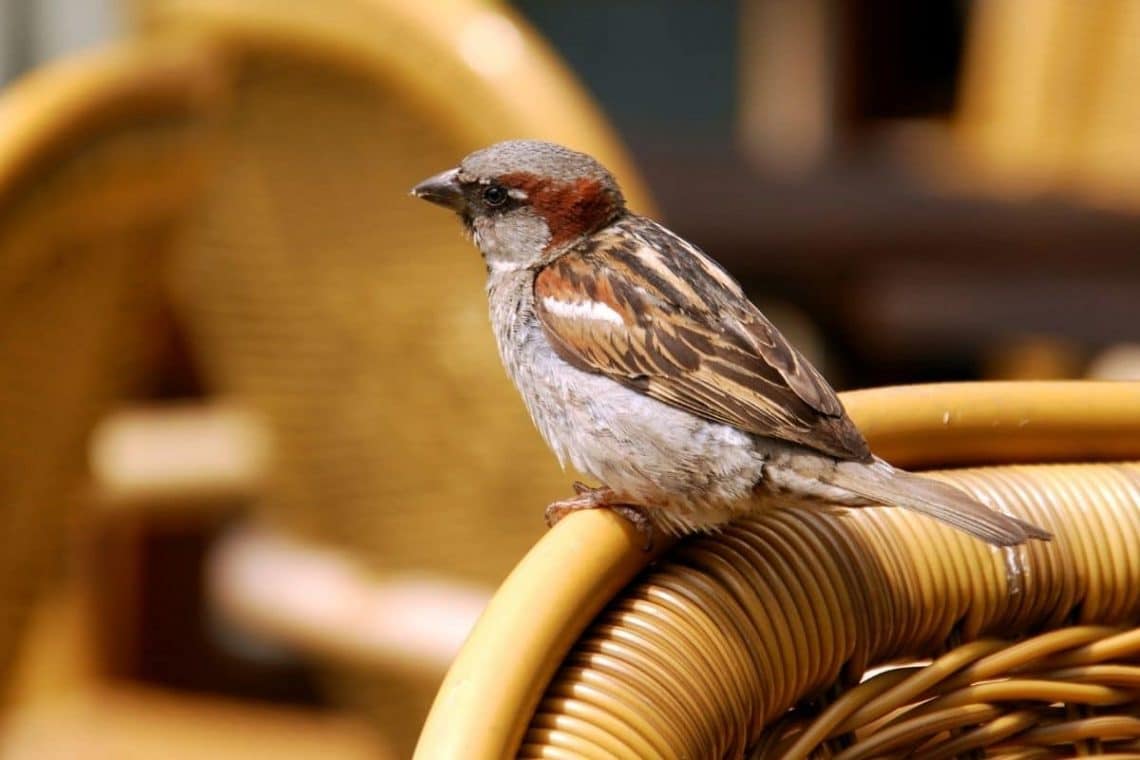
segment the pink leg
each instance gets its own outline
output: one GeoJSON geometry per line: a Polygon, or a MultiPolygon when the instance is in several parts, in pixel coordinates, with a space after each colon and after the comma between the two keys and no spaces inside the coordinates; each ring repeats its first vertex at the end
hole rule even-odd
{"type": "Polygon", "coordinates": [[[653,545],[653,527],[644,507],[615,501],[616,495],[609,487],[592,488],[578,481],[573,484],[576,496],[551,503],[546,509],[545,516],[548,527],[552,527],[569,513],[583,509],[607,509],[620,515],[633,525],[641,536],[645,539],[644,550],[649,551],[653,545]]]}

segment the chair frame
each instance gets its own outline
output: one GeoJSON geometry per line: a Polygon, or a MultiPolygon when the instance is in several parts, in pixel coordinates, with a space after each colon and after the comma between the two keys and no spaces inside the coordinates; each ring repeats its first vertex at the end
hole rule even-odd
{"type": "MultiPolygon", "coordinates": [[[[572,645],[609,600],[638,573],[669,550],[668,544],[647,555],[635,530],[619,517],[603,511],[582,511],[563,520],[535,546],[500,587],[445,678],[417,746],[415,760],[502,758],[515,755],[543,690],[572,645]]],[[[975,463],[980,459],[990,464],[1031,461],[1097,461],[1140,457],[1140,385],[1133,383],[1058,382],[931,385],[879,389],[842,394],[843,401],[874,449],[901,466],[975,463]]]]}

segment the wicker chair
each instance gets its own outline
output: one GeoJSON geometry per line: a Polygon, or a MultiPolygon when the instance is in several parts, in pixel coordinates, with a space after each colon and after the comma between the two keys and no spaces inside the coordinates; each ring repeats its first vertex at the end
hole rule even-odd
{"type": "Polygon", "coordinates": [[[979,4],[970,15],[955,128],[961,151],[956,165],[982,188],[1020,195],[1068,193],[1131,213],[1140,206],[1137,178],[1140,174],[1140,146],[1134,136],[1140,127],[1140,109],[1136,108],[1135,83],[1140,73],[1140,48],[1134,43],[1140,31],[1140,6],[1127,0],[1101,3],[1026,2],[1022,0],[997,0],[979,4]]]}
{"type": "MultiPolygon", "coordinates": [[[[357,559],[378,578],[426,572],[492,589],[544,529],[540,513],[518,511],[519,505],[565,493],[569,482],[549,457],[500,368],[486,321],[482,263],[454,226],[407,196],[412,185],[486,143],[511,137],[539,136],[576,145],[610,162],[640,208],[648,205],[641,185],[596,109],[546,47],[510,11],[484,2],[404,3],[397,0],[332,0],[315,4],[282,0],[154,0],[140,3],[145,36],[175,31],[200,34],[224,49],[238,83],[228,130],[233,143],[221,179],[172,275],[176,299],[210,390],[250,405],[270,423],[277,466],[258,508],[259,531],[278,534],[246,546],[305,542],[319,552],[333,547],[357,559]]],[[[384,714],[388,732],[403,731],[407,749],[438,685],[444,667],[404,680],[342,651],[358,688],[344,690],[384,714]]],[[[287,591],[275,583],[260,600],[221,590],[230,612],[262,634],[312,653],[311,640],[272,596],[287,591]]]]}
{"type": "Polygon", "coordinates": [[[543,538],[500,588],[445,680],[416,750],[418,760],[524,758],[768,758],[964,757],[1045,758],[1074,756],[1140,757],[1140,482],[1140,383],[995,383],[895,388],[845,394],[844,401],[876,450],[906,466],[972,465],[937,474],[996,506],[1044,525],[1056,534],[1055,541],[1002,551],[900,510],[862,510],[842,518],[796,509],[781,510],[644,555],[635,532],[612,514],[576,513],[543,538]]]}
{"type": "Polygon", "coordinates": [[[583,146],[614,162],[640,205],[646,203],[638,182],[595,110],[543,46],[512,16],[479,2],[451,2],[447,10],[379,0],[341,0],[318,4],[265,0],[163,0],[143,4],[150,34],[171,30],[200,32],[226,50],[238,84],[229,128],[233,144],[220,181],[173,275],[179,306],[212,389],[251,403],[270,418],[277,441],[278,475],[264,501],[266,519],[288,532],[356,550],[382,570],[433,569],[495,584],[542,529],[541,520],[513,520],[502,504],[564,492],[567,480],[551,463],[500,369],[485,321],[481,262],[455,229],[407,197],[412,184],[480,145],[504,137],[539,134],[583,146]],[[512,54],[478,69],[463,58],[484,50],[489,58],[506,55],[504,45],[512,54]],[[406,540],[431,525],[434,543],[406,540]],[[520,473],[513,465],[520,460],[538,463],[520,473]]]}
{"type": "Polygon", "coordinates": [[[25,616],[38,584],[60,563],[70,494],[82,471],[85,435],[98,412],[115,392],[122,391],[145,360],[149,323],[142,317],[156,304],[158,271],[175,225],[200,190],[214,139],[214,116],[222,85],[212,55],[204,50],[172,44],[127,46],[73,59],[40,70],[7,89],[0,98],[0,536],[0,684],[10,674],[25,616]]]}

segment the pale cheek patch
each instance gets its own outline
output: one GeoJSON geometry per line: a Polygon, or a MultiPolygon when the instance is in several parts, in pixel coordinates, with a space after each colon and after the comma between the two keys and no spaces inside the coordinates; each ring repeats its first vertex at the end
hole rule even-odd
{"type": "Polygon", "coordinates": [[[601,302],[593,301],[569,302],[560,300],[547,295],[543,300],[543,305],[551,314],[568,319],[583,319],[601,321],[617,325],[624,325],[624,320],[618,312],[601,302]]]}
{"type": "Polygon", "coordinates": [[[486,264],[489,271],[493,273],[502,273],[519,271],[527,268],[525,263],[506,261],[494,259],[487,259],[486,264]]]}

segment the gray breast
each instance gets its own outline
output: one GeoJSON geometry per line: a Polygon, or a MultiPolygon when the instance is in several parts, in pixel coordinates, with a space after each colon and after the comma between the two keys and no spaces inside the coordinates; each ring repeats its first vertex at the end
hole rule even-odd
{"type": "Polygon", "coordinates": [[[493,274],[488,286],[492,296],[491,318],[504,365],[519,390],[537,428],[564,466],[568,463],[640,503],[683,506],[688,509],[746,499],[761,473],[763,460],[749,435],[731,427],[699,418],[641,394],[599,374],[587,373],[566,363],[554,352],[533,311],[532,278],[493,274]]]}

